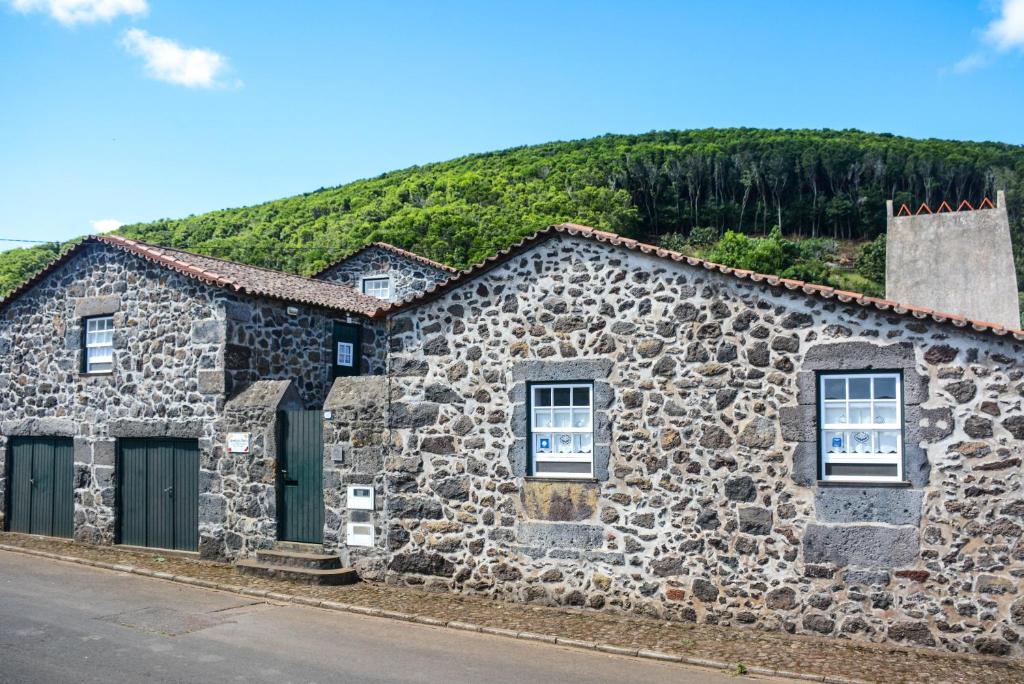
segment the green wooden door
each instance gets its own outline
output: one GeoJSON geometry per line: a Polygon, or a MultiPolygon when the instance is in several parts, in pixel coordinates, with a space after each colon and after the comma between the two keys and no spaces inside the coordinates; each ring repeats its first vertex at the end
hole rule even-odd
{"type": "Polygon", "coordinates": [[[278,459],[279,538],[283,540],[312,543],[321,543],[323,539],[324,509],[323,498],[323,458],[322,415],[320,411],[297,410],[281,412],[279,420],[280,429],[278,459]]]}
{"type": "Polygon", "coordinates": [[[9,451],[9,526],[10,531],[52,536],[73,537],[74,515],[74,487],[73,444],[71,438],[41,437],[16,437],[11,440],[9,451]]]}
{"type": "Polygon", "coordinates": [[[193,551],[198,548],[198,448],[196,440],[176,439],[125,439],[119,441],[119,499],[120,543],[131,545],[193,551]]]}
{"type": "Polygon", "coordinates": [[[361,342],[361,330],[359,325],[335,321],[334,325],[333,340],[333,366],[332,378],[360,375],[362,365],[361,342]]]}

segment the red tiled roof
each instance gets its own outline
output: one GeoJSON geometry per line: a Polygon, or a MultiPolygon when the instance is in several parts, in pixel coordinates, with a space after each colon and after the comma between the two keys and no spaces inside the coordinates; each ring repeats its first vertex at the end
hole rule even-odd
{"type": "Polygon", "coordinates": [[[332,310],[372,317],[380,313],[381,301],[363,294],[348,286],[224,260],[175,249],[156,246],[117,235],[100,235],[87,237],[46,266],[0,302],[0,309],[4,308],[58,267],[69,260],[88,244],[105,244],[206,283],[249,295],[266,297],[290,303],[310,305],[332,310]]]}
{"type": "Polygon", "coordinates": [[[974,330],[999,336],[1012,335],[1016,340],[1024,341],[1024,330],[1007,328],[999,324],[966,318],[962,316],[904,304],[855,292],[839,290],[835,288],[726,266],[620,236],[616,234],[573,223],[561,223],[539,231],[504,250],[416,295],[412,295],[387,307],[383,312],[390,313],[430,301],[515,257],[533,246],[558,234],[567,234],[610,244],[692,266],[714,271],[763,285],[768,288],[798,291],[808,296],[826,300],[833,300],[919,319],[929,319],[937,323],[947,323],[959,328],[970,327],[974,330]]]}
{"type": "Polygon", "coordinates": [[[411,252],[385,242],[372,242],[349,253],[333,262],[327,266],[313,274],[312,278],[317,278],[333,268],[373,247],[383,249],[406,258],[453,274],[458,273],[458,269],[411,252]]]}

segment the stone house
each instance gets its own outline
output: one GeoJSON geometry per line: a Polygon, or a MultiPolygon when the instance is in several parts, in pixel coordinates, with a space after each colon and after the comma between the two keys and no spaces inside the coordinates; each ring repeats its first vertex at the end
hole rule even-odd
{"type": "Polygon", "coordinates": [[[328,283],[325,292],[279,273],[281,286],[302,283],[317,295],[236,289],[251,276],[244,267],[108,237],[91,240],[6,301],[0,316],[0,389],[0,429],[6,439],[8,522],[19,499],[11,491],[22,436],[73,437],[75,537],[111,543],[130,497],[112,464],[138,449],[137,437],[190,437],[199,442],[198,519],[201,552],[236,559],[303,534],[369,578],[435,589],[480,592],[511,600],[633,612],[679,620],[739,625],[1021,657],[1024,653],[1024,486],[1023,331],[988,323],[973,311],[945,313],[713,264],[582,226],[564,224],[544,230],[465,272],[436,278],[393,304],[369,301],[351,287],[328,283]],[[80,322],[114,295],[126,310],[113,326],[116,363],[130,365],[117,390],[98,396],[76,371],[80,322]],[[259,339],[261,309],[293,305],[329,348],[310,358],[306,344],[281,345],[280,333],[259,339]],[[341,316],[362,328],[362,372],[329,379],[338,356],[327,322],[341,316]],[[313,480],[289,490],[294,446],[282,433],[301,423],[316,452],[313,480]],[[308,498],[304,528],[290,528],[281,518],[297,494],[308,498]],[[231,304],[245,299],[251,327],[236,333],[231,304]],[[163,261],[192,265],[233,284],[209,282],[163,261]],[[46,327],[60,328],[56,344],[47,342],[46,327]],[[223,329],[203,330],[209,319],[223,322],[223,329]],[[187,434],[178,422],[204,426],[187,434]]]}
{"type": "MultiPolygon", "coordinates": [[[[125,542],[200,551],[207,556],[230,556],[245,548],[274,542],[277,533],[274,462],[250,460],[247,453],[227,454],[225,420],[246,413],[244,391],[259,382],[287,380],[287,407],[319,410],[335,376],[384,372],[386,333],[372,315],[381,302],[347,287],[135,242],[111,235],[85,239],[4,301],[0,318],[0,430],[6,458],[0,488],[10,529],[63,534],[96,543],[125,542]],[[179,460],[191,464],[186,472],[168,473],[161,492],[136,491],[144,506],[127,520],[125,487],[135,492],[146,476],[179,460]],[[345,339],[358,345],[341,360],[336,349],[345,339]],[[130,483],[117,463],[137,466],[130,483]],[[118,451],[124,444],[136,449],[130,456],[118,451]]],[[[276,427],[273,414],[261,430],[273,435],[276,427]]]]}

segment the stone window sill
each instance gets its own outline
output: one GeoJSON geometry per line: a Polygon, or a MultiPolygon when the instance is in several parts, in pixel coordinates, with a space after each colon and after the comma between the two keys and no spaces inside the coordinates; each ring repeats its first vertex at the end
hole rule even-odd
{"type": "Polygon", "coordinates": [[[595,478],[557,478],[538,476],[528,476],[523,477],[526,482],[544,482],[567,483],[596,483],[599,481],[595,478]]]}
{"type": "Polygon", "coordinates": [[[114,371],[107,371],[103,372],[80,372],[79,377],[84,379],[93,378],[110,378],[114,375],[114,371]]]}
{"type": "Polygon", "coordinates": [[[908,488],[912,487],[911,481],[888,482],[877,482],[829,481],[817,480],[817,486],[824,488],[908,488]]]}

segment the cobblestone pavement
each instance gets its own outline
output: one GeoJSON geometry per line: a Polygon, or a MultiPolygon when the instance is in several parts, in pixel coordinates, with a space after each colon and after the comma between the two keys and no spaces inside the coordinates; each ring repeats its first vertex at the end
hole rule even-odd
{"type": "Polygon", "coordinates": [[[1024,663],[971,655],[958,655],[936,650],[855,644],[838,639],[811,638],[753,629],[682,623],[602,612],[543,607],[497,601],[478,596],[428,592],[367,582],[341,587],[309,587],[285,581],[247,577],[238,573],[231,565],[107,546],[92,546],[64,540],[0,533],[0,543],[98,562],[115,563],[214,582],[412,614],[444,621],[470,622],[482,626],[566,637],[635,649],[653,650],[691,658],[699,658],[779,671],[891,684],[909,684],[946,682],[1024,684],[1024,663]]]}

